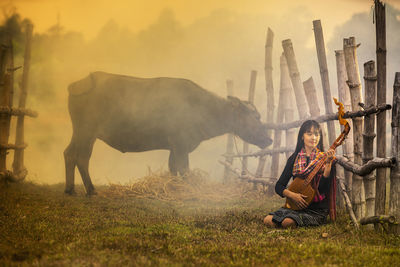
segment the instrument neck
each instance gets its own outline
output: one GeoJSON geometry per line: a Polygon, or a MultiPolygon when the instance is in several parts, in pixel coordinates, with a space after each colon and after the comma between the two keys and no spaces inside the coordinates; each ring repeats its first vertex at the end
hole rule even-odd
{"type": "MultiPolygon", "coordinates": [[[[321,159],[317,164],[310,174],[309,174],[305,180],[305,184],[309,184],[318,172],[324,165],[326,161],[327,157],[325,152],[323,156],[321,159]]],[[[342,144],[342,143],[347,136],[350,130],[350,127],[348,123],[346,123],[345,128],[341,134],[330,147],[330,149],[336,150],[337,147],[342,144]]]]}
{"type": "Polygon", "coordinates": [[[314,168],[310,173],[305,180],[305,184],[307,184],[311,182],[311,181],[324,165],[326,161],[326,155],[324,152],[324,154],[321,159],[322,160],[319,160],[314,168]]]}

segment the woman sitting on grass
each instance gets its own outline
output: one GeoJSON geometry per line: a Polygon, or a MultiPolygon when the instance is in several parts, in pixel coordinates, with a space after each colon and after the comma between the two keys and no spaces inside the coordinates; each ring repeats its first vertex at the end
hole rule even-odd
{"type": "Polygon", "coordinates": [[[263,222],[270,227],[276,227],[291,228],[307,226],[318,226],[326,223],[328,212],[332,220],[335,220],[335,192],[336,188],[335,183],[335,168],[332,167],[335,151],[330,148],[326,153],[327,157],[325,165],[321,169],[315,176],[312,181],[313,188],[317,189],[315,198],[307,208],[306,196],[293,192],[286,188],[289,181],[292,177],[298,176],[306,170],[310,163],[315,164],[318,159],[323,155],[323,141],[321,128],[317,121],[311,120],[307,120],[301,126],[299,132],[295,151],[288,159],[285,167],[275,187],[276,193],[283,197],[289,198],[299,206],[301,210],[294,210],[285,208],[281,208],[265,217],[263,222]]]}

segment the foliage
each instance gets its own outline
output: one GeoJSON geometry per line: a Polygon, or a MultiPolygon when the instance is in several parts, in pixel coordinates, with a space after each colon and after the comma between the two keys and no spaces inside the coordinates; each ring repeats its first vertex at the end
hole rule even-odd
{"type": "Polygon", "coordinates": [[[0,265],[118,265],[239,265],[335,265],[368,266],[394,266],[400,261],[400,238],[364,228],[358,232],[349,223],[347,215],[341,213],[337,223],[315,228],[290,230],[268,229],[262,223],[263,215],[283,204],[279,198],[238,198],[219,200],[200,200],[170,201],[109,194],[111,188],[106,186],[98,188],[99,195],[89,198],[83,195],[83,188],[79,187],[77,196],[70,197],[63,194],[63,185],[47,186],[25,183],[21,184],[1,184],[0,193],[0,265]],[[329,233],[327,238],[322,237],[322,233],[329,233]]]}

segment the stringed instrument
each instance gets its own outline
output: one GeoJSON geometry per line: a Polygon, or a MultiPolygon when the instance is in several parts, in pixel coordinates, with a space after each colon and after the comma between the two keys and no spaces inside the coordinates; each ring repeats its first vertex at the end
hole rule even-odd
{"type": "MultiPolygon", "coordinates": [[[[299,193],[306,196],[305,200],[307,203],[307,208],[313,200],[316,193],[314,189],[311,184],[311,183],[315,176],[318,172],[324,165],[326,161],[326,152],[324,155],[307,177],[305,179],[300,177],[294,177],[292,182],[287,189],[295,193],[299,193]]],[[[343,104],[339,102],[336,98],[333,98],[335,103],[338,107],[338,119],[340,124],[344,126],[344,130],[331,146],[330,148],[334,150],[339,146],[340,146],[347,136],[350,130],[349,123],[343,117],[344,113],[344,109],[343,104]]],[[[286,202],[284,207],[294,210],[299,210],[304,209],[296,205],[298,204],[289,198],[286,198],[286,202]]]]}

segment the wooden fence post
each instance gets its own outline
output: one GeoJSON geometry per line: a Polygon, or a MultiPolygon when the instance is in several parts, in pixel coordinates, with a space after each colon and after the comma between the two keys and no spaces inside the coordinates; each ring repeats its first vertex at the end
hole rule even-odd
{"type": "Polygon", "coordinates": [[[289,39],[282,41],[282,44],[287,62],[289,71],[290,78],[294,89],[297,108],[299,113],[300,119],[304,119],[308,117],[307,106],[304,90],[301,80],[300,74],[298,68],[294,51],[292,41],[289,39]]]}
{"type": "MultiPolygon", "coordinates": [[[[248,99],[249,102],[252,103],[254,102],[255,88],[257,75],[257,71],[253,70],[251,72],[248,99]]],[[[248,167],[247,169],[248,163],[248,158],[246,157],[245,156],[242,160],[242,173],[247,173],[248,171],[248,167]]],[[[246,154],[248,153],[249,145],[248,143],[244,142],[243,145],[243,153],[246,154]]]]}
{"type": "MultiPolygon", "coordinates": [[[[233,157],[229,156],[229,155],[233,155],[234,141],[234,135],[229,133],[227,136],[227,140],[226,155],[228,155],[226,158],[226,161],[230,164],[232,165],[233,161],[233,157]]],[[[228,167],[225,166],[224,170],[224,174],[223,183],[225,184],[230,183],[232,179],[230,178],[232,177],[231,172],[228,167]]],[[[227,95],[229,96],[233,96],[233,81],[231,80],[227,80],[227,95]]]]}
{"type": "MultiPolygon", "coordinates": [[[[12,72],[8,71],[12,68],[11,64],[12,52],[12,44],[11,37],[8,33],[4,39],[5,40],[0,40],[0,103],[0,107],[7,108],[11,110],[12,104],[13,87],[12,86],[12,72]]],[[[7,149],[9,137],[10,129],[11,113],[1,113],[0,116],[0,173],[3,173],[5,175],[7,165],[6,163],[7,149]]]]}
{"type": "MultiPolygon", "coordinates": [[[[309,79],[303,82],[303,85],[307,101],[309,108],[310,114],[312,117],[316,117],[320,115],[320,110],[318,102],[317,94],[314,82],[312,77],[309,78],[309,79]]],[[[321,124],[321,127],[323,135],[323,144],[324,148],[325,148],[329,147],[328,143],[328,139],[326,137],[326,130],[323,124],[321,124]]]]}
{"type": "Polygon", "coordinates": [[[389,214],[394,215],[398,224],[391,227],[390,231],[397,235],[400,235],[400,162],[400,133],[399,129],[400,119],[400,72],[396,72],[394,84],[393,98],[392,115],[392,138],[391,142],[392,150],[392,156],[396,158],[396,162],[394,166],[390,170],[390,187],[389,210],[389,214]]]}
{"type": "Polygon", "coordinates": [[[310,113],[312,117],[316,117],[320,115],[320,110],[317,97],[315,86],[312,76],[309,79],[303,82],[304,89],[309,108],[310,113]]]}
{"type": "MultiPolygon", "coordinates": [[[[290,122],[294,121],[293,97],[293,92],[292,85],[290,79],[288,67],[286,59],[283,53],[280,58],[280,65],[281,79],[282,88],[285,88],[286,101],[284,101],[284,110],[285,122],[290,122]]],[[[286,130],[285,139],[285,143],[286,147],[290,147],[296,145],[296,135],[295,130],[292,128],[286,130]]],[[[286,152],[286,159],[288,159],[293,152],[286,152]]]]}
{"type": "MultiPolygon", "coordinates": [[[[350,91],[348,86],[346,82],[347,80],[347,75],[345,63],[343,50],[335,51],[336,59],[337,76],[338,86],[339,101],[343,103],[346,111],[350,111],[351,109],[350,91]]],[[[343,145],[342,144],[343,155],[351,161],[354,162],[354,157],[353,148],[354,150],[353,141],[353,131],[351,130],[348,135],[343,145]]],[[[353,174],[350,171],[344,170],[344,175],[346,186],[346,190],[350,199],[353,200],[352,193],[352,178],[353,174]]],[[[347,121],[352,129],[352,122],[351,120],[347,121]]],[[[344,126],[341,125],[341,133],[344,129],[344,126]]]]}
{"type": "MultiPolygon", "coordinates": [[[[362,110],[358,103],[362,103],[361,88],[361,84],[356,51],[357,47],[354,36],[344,40],[344,51],[345,63],[347,72],[348,80],[347,82],[350,89],[352,109],[354,111],[362,110]]],[[[362,142],[363,120],[362,118],[353,118],[353,127],[354,149],[354,163],[362,165],[362,142]]],[[[357,219],[359,219],[363,216],[362,205],[362,179],[359,175],[353,174],[353,193],[354,211],[357,219]]]]}
{"type": "MultiPolygon", "coordinates": [[[[376,34],[377,71],[377,104],[386,103],[386,33],[385,10],[385,6],[380,0],[375,0],[375,12],[376,34]]],[[[377,215],[381,215],[385,214],[386,190],[386,168],[381,168],[376,170],[376,190],[375,213],[377,215]]],[[[377,157],[386,157],[386,111],[377,114],[377,157]]]]}
{"type": "MultiPolygon", "coordinates": [[[[273,83],[272,70],[273,72],[272,63],[272,52],[274,35],[271,29],[268,28],[266,41],[265,48],[265,76],[267,96],[267,107],[266,122],[269,123],[273,122],[274,116],[274,92],[273,83]]],[[[264,167],[265,169],[266,156],[262,156],[259,160],[258,166],[256,172],[256,177],[261,177],[263,173],[264,167]]],[[[271,130],[268,130],[268,136],[271,136],[271,130]]]]}
{"type": "MultiPolygon", "coordinates": [[[[290,86],[290,82],[288,79],[288,72],[286,63],[282,61],[285,60],[283,55],[281,55],[280,60],[280,70],[281,68],[280,77],[280,90],[279,94],[278,107],[276,119],[276,123],[280,123],[284,121],[285,103],[288,99],[291,90],[290,86]]],[[[280,152],[276,152],[272,154],[271,171],[271,177],[278,178],[280,152]]],[[[278,149],[281,145],[281,138],[282,130],[276,129],[274,132],[274,138],[273,149],[278,149]]]]}
{"type": "MultiPolygon", "coordinates": [[[[365,109],[375,105],[376,95],[376,80],[375,61],[369,61],[364,64],[365,95],[365,109]]],[[[368,161],[373,159],[373,146],[375,135],[374,131],[375,121],[375,115],[369,115],[365,117],[364,122],[363,145],[363,162],[365,165],[368,161]]],[[[366,212],[365,217],[375,216],[375,173],[371,171],[371,173],[363,177],[365,191],[366,207],[366,212]]]]}
{"type": "MultiPolygon", "coordinates": [[[[13,170],[14,176],[21,180],[25,178],[27,171],[24,166],[24,115],[20,115],[17,120],[16,139],[16,147],[14,155],[13,170]]],[[[24,60],[23,74],[22,76],[21,91],[19,99],[19,108],[24,109],[26,104],[28,85],[29,72],[30,68],[31,48],[31,43],[33,28],[33,24],[27,24],[26,41],[24,60]]]]}
{"type": "MultiPolygon", "coordinates": [[[[346,82],[347,80],[347,75],[345,63],[343,50],[336,50],[335,53],[336,61],[337,77],[338,91],[339,101],[343,104],[346,111],[351,111],[350,91],[346,82]]],[[[338,206],[341,207],[343,203],[341,200],[344,200],[344,203],[349,210],[349,204],[346,198],[347,196],[351,200],[353,199],[352,194],[352,181],[353,173],[350,171],[344,169],[340,164],[336,164],[337,175],[339,179],[344,178],[345,184],[339,181],[340,185],[339,187],[343,193],[344,196],[343,199],[339,198],[338,206]]],[[[341,147],[343,152],[342,154],[351,161],[354,161],[353,146],[353,131],[351,130],[348,135],[344,143],[341,147]]],[[[351,128],[352,128],[352,120],[347,120],[351,128]]],[[[344,130],[344,126],[340,124],[341,132],[344,130]]],[[[353,211],[350,212],[354,215],[353,211]]]]}
{"type": "MultiPolygon", "coordinates": [[[[313,23],[314,33],[317,53],[320,71],[321,80],[323,89],[324,102],[325,106],[325,114],[329,114],[333,113],[332,102],[332,98],[330,89],[329,76],[327,64],[326,54],[323,33],[321,22],[320,20],[314,20],[313,23]]],[[[333,144],[336,138],[336,134],[334,121],[328,121],[327,124],[329,143],[329,145],[333,144]]]]}

